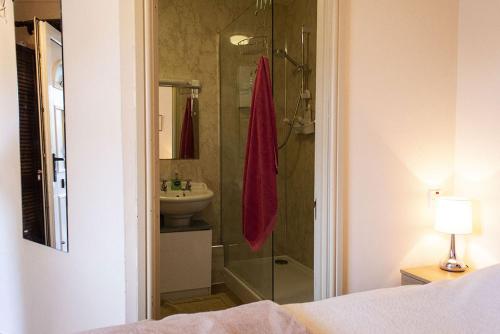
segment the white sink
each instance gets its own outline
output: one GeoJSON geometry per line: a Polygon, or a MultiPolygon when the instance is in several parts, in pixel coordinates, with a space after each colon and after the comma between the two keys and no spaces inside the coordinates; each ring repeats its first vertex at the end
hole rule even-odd
{"type": "MultiPolygon", "coordinates": [[[[210,190],[205,183],[191,182],[191,190],[171,190],[171,182],[167,182],[167,191],[163,192],[160,192],[160,211],[165,217],[167,226],[182,226],[189,225],[191,221],[191,217],[196,213],[201,211],[209,205],[214,195],[213,191],[210,190]]],[[[182,182],[182,187],[185,188],[185,182],[182,182]]]]}

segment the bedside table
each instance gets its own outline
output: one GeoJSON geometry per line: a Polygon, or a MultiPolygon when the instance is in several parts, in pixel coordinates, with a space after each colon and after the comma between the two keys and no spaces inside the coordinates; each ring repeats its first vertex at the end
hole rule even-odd
{"type": "Polygon", "coordinates": [[[469,267],[465,272],[450,272],[440,269],[438,264],[435,265],[403,269],[400,270],[401,276],[401,285],[405,285],[426,284],[434,281],[455,279],[463,276],[469,273],[475,271],[469,267]]]}

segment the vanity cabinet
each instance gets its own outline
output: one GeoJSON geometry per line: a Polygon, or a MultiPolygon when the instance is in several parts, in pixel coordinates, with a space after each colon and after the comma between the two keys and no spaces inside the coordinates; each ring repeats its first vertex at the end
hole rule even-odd
{"type": "Polygon", "coordinates": [[[160,277],[159,288],[161,294],[168,293],[170,298],[187,298],[197,296],[201,296],[210,294],[211,285],[212,241],[212,230],[210,225],[203,221],[193,221],[189,226],[171,227],[167,227],[161,228],[160,245],[160,277]]]}

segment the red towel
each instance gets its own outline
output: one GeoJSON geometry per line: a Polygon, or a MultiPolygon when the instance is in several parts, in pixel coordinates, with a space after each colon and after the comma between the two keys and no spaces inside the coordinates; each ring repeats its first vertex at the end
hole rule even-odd
{"type": "Polygon", "coordinates": [[[187,98],[181,133],[180,144],[180,159],[194,159],[194,134],[193,130],[192,107],[191,98],[187,98]]]}
{"type": "Polygon", "coordinates": [[[269,60],[263,56],[259,63],[253,90],[250,118],[249,122],[243,185],[243,210],[242,214],[243,228],[243,234],[253,251],[259,250],[271,233],[276,223],[278,206],[277,189],[278,155],[277,135],[274,105],[272,95],[272,88],[270,77],[269,60]]]}

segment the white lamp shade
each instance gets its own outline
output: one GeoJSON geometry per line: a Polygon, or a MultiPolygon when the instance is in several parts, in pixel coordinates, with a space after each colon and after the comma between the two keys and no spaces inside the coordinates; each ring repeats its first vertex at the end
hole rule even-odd
{"type": "Polygon", "coordinates": [[[472,231],[472,208],[471,201],[465,198],[449,197],[441,197],[437,199],[436,212],[435,229],[440,232],[451,234],[470,234],[472,231]]]}

